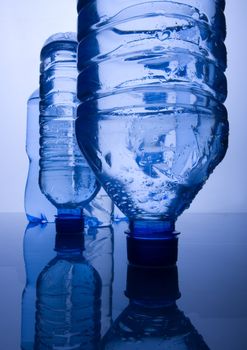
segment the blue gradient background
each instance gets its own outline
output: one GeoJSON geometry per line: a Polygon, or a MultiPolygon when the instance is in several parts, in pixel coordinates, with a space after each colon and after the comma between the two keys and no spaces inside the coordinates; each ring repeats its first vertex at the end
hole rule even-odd
{"type": "MultiPolygon", "coordinates": [[[[30,94],[38,87],[39,71],[39,52],[46,38],[57,31],[76,31],[77,16],[75,0],[25,0],[21,1],[13,0],[0,2],[1,53],[0,57],[1,77],[0,97],[1,101],[1,129],[0,146],[1,152],[0,191],[1,195],[0,212],[19,212],[24,210],[23,205],[24,190],[28,166],[28,161],[25,151],[26,113],[26,102],[30,94]]],[[[247,0],[228,0],[226,6],[227,32],[228,68],[227,73],[229,94],[226,103],[229,115],[230,129],[229,149],[223,162],[219,165],[202,190],[197,196],[190,208],[189,212],[247,212],[247,195],[246,176],[247,164],[245,151],[247,147],[247,140],[245,136],[247,127],[247,120],[245,112],[247,65],[246,24],[247,0]]]]}

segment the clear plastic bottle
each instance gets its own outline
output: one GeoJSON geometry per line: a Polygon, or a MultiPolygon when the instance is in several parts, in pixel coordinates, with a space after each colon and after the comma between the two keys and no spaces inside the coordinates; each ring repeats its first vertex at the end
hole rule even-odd
{"type": "MultiPolygon", "coordinates": [[[[173,247],[173,255],[163,264],[176,261],[176,239],[174,232],[176,219],[190,204],[209,176],[225,155],[228,142],[228,130],[227,113],[223,104],[227,93],[226,78],[224,74],[226,65],[224,0],[173,0],[169,1],[131,0],[110,2],[106,0],[86,1],[79,1],[77,6],[78,12],[78,96],[81,102],[76,123],[76,132],[79,145],[103,187],[118,207],[130,220],[129,242],[136,254],[137,243],[149,239],[154,248],[152,259],[155,265],[155,257],[165,256],[161,244],[166,252],[166,242],[173,247]]],[[[139,254],[145,256],[146,245],[139,254]]]]}
{"type": "Polygon", "coordinates": [[[41,51],[40,80],[40,174],[39,181],[41,190],[49,200],[58,210],[58,217],[68,217],[69,220],[75,217],[81,217],[83,205],[87,203],[95,196],[99,189],[99,185],[93,173],[84,157],[80,151],[76,140],[74,127],[78,102],[76,95],[77,70],[76,66],[77,48],[77,43],[75,33],[59,33],[51,36],[45,43],[41,51]]]}
{"type": "Polygon", "coordinates": [[[82,254],[83,248],[83,236],[81,232],[63,231],[57,232],[56,239],[56,247],[57,255],[43,270],[38,277],[37,288],[35,339],[35,344],[34,348],[37,350],[63,348],[68,350],[79,349],[95,350],[99,348],[100,336],[101,280],[99,275],[95,269],[86,261],[82,254]]]}
{"type": "Polygon", "coordinates": [[[27,104],[27,115],[26,148],[26,152],[28,156],[29,160],[29,167],[27,179],[26,183],[24,204],[25,208],[26,215],[29,222],[50,222],[54,221],[54,217],[56,213],[56,209],[44,195],[41,191],[38,184],[39,178],[39,100],[39,91],[37,88],[29,98],[27,104]]]}
{"type": "Polygon", "coordinates": [[[60,33],[52,36],[47,40],[41,52],[40,101],[40,132],[41,136],[40,141],[40,184],[42,191],[50,201],[54,205],[58,208],[58,215],[66,215],[66,209],[69,215],[79,215],[79,209],[84,208],[84,217],[86,226],[107,226],[111,224],[113,205],[111,200],[103,189],[99,190],[100,186],[79,148],[76,140],[74,127],[78,102],[76,95],[77,69],[76,67],[77,51],[77,43],[75,33],[60,33]]]}
{"type": "Polygon", "coordinates": [[[114,322],[111,328],[102,340],[101,345],[101,350],[111,350],[115,349],[120,350],[126,349],[131,350],[158,350],[162,349],[183,350],[210,350],[202,337],[196,330],[190,321],[178,307],[175,302],[180,296],[178,285],[177,267],[162,268],[142,268],[129,265],[128,267],[126,295],[129,299],[129,304],[114,322]]]}

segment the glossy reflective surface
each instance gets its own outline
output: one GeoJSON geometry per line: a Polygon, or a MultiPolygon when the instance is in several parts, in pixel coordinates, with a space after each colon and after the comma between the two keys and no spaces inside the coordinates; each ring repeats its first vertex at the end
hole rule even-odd
{"type": "MultiPolygon", "coordinates": [[[[53,223],[46,226],[28,226],[24,214],[0,214],[1,235],[0,256],[0,275],[1,281],[0,304],[0,348],[12,350],[22,349],[33,349],[32,341],[37,337],[37,326],[47,314],[36,313],[36,282],[38,277],[44,282],[48,264],[58,267],[66,265],[66,271],[60,274],[56,272],[57,280],[53,278],[49,288],[54,289],[57,282],[62,284],[62,291],[52,302],[61,313],[54,315],[59,324],[63,322],[63,316],[67,316],[64,325],[68,328],[61,338],[57,337],[61,349],[69,349],[77,343],[76,349],[89,349],[85,344],[91,344],[90,349],[161,349],[169,347],[173,350],[188,349],[233,350],[245,350],[247,346],[246,326],[247,322],[247,277],[246,273],[247,261],[246,214],[187,214],[178,220],[177,229],[181,231],[179,242],[179,252],[177,270],[168,275],[150,274],[128,268],[126,256],[126,238],[123,233],[127,227],[126,221],[115,224],[110,228],[91,229],[85,232],[84,242],[85,248],[81,258],[61,257],[54,250],[56,234],[53,223]],[[89,292],[90,288],[95,290],[95,300],[89,296],[89,302],[84,305],[86,295],[93,296],[89,292]],[[77,289],[78,278],[84,281],[77,289]],[[98,337],[104,338],[101,342],[95,341],[98,337]],[[101,298],[100,305],[97,300],[99,293],[101,298]],[[61,307],[65,301],[66,308],[61,307]],[[79,322],[74,322],[79,316],[79,322]],[[80,317],[82,313],[86,318],[80,317]]],[[[47,348],[46,344],[37,345],[36,349],[54,349],[54,342],[47,348]]],[[[46,293],[49,289],[37,291],[46,293]]]]}

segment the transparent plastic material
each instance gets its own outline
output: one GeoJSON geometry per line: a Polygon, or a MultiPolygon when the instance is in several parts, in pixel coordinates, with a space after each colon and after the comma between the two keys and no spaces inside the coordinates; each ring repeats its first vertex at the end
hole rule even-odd
{"type": "Polygon", "coordinates": [[[26,152],[28,156],[29,160],[29,167],[27,179],[26,183],[24,204],[25,208],[26,215],[29,222],[50,222],[54,221],[54,216],[56,213],[56,209],[44,195],[41,191],[39,185],[39,116],[39,91],[37,88],[29,98],[27,104],[27,117],[26,148],[26,152]]]}
{"type": "Polygon", "coordinates": [[[115,204],[114,206],[113,213],[113,217],[114,221],[125,221],[129,220],[127,218],[122,212],[115,204]]]}
{"type": "MultiPolygon", "coordinates": [[[[25,210],[27,218],[29,222],[54,222],[57,211],[56,207],[51,203],[41,191],[39,185],[39,115],[39,91],[37,88],[33,93],[28,100],[27,107],[27,124],[26,147],[26,151],[29,158],[29,169],[25,191],[25,210]]],[[[86,226],[100,227],[112,225],[111,224],[113,213],[113,204],[111,200],[102,187],[95,197],[88,203],[84,207],[83,214],[86,226]]]]}
{"type": "Polygon", "coordinates": [[[43,191],[48,198],[59,210],[61,215],[61,208],[64,214],[64,208],[70,209],[70,215],[73,208],[83,207],[84,211],[85,226],[109,226],[111,223],[113,205],[111,200],[103,189],[99,189],[100,185],[96,182],[95,177],[84,157],[79,149],[75,135],[74,126],[78,101],[76,97],[76,81],[77,75],[76,62],[77,52],[76,54],[77,44],[75,37],[75,33],[58,33],[50,37],[46,42],[41,53],[41,70],[40,89],[42,98],[41,101],[41,116],[40,120],[41,126],[41,186],[43,191]],[[98,194],[95,193],[99,190],[98,194]]]}
{"type": "Polygon", "coordinates": [[[80,216],[80,209],[94,197],[99,189],[99,186],[93,173],[84,157],[80,151],[76,140],[74,128],[78,101],[76,97],[76,92],[77,70],[76,65],[77,41],[74,33],[59,33],[50,37],[44,45],[41,51],[40,80],[40,186],[42,191],[52,204],[58,209],[59,215],[65,216],[67,210],[70,217],[74,216],[80,216]]]}
{"type": "Polygon", "coordinates": [[[83,210],[83,214],[85,222],[85,226],[90,227],[101,227],[110,226],[112,222],[113,214],[113,203],[112,201],[103,188],[101,186],[101,188],[95,197],[88,203],[84,206],[83,210]]]}
{"type": "MultiPolygon", "coordinates": [[[[226,65],[224,1],[206,0],[201,1],[193,0],[163,1],[133,0],[119,1],[98,0],[94,1],[78,1],[78,96],[81,102],[76,123],[77,138],[79,145],[103,187],[122,212],[132,221],[150,221],[149,228],[154,220],[165,221],[164,227],[174,230],[174,223],[179,215],[188,207],[211,173],[225,155],[228,141],[228,130],[227,113],[223,103],[227,95],[226,79],[224,73],[226,65]]],[[[145,237],[145,223],[131,226],[143,226],[143,236],[145,237]]]]}

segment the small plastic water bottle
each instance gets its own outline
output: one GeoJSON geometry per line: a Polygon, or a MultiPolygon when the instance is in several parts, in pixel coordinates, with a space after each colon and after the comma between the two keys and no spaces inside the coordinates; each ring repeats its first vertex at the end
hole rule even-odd
{"type": "Polygon", "coordinates": [[[76,141],[74,127],[76,116],[76,111],[78,102],[76,96],[76,86],[77,76],[76,61],[77,43],[75,33],[59,33],[51,36],[45,43],[41,51],[40,80],[40,176],[39,180],[41,190],[49,200],[58,210],[58,217],[66,217],[69,219],[81,217],[83,205],[91,200],[99,190],[99,186],[93,173],[79,149],[76,141]]]}
{"type": "Polygon", "coordinates": [[[100,186],[87,162],[81,152],[78,146],[75,134],[75,122],[78,102],[76,94],[77,80],[77,69],[76,65],[77,53],[76,33],[59,33],[49,37],[41,51],[40,82],[40,186],[42,191],[49,200],[58,210],[58,216],[79,217],[82,215],[82,209],[85,209],[84,216],[86,226],[106,226],[111,224],[113,206],[112,202],[103,189],[100,190],[100,186]]]}
{"type": "Polygon", "coordinates": [[[25,208],[26,215],[29,222],[53,222],[56,213],[56,209],[44,195],[41,191],[38,183],[39,179],[39,100],[39,91],[37,88],[29,98],[27,104],[27,115],[26,148],[26,152],[28,156],[29,160],[29,167],[27,179],[26,183],[24,204],[25,208]]]}

